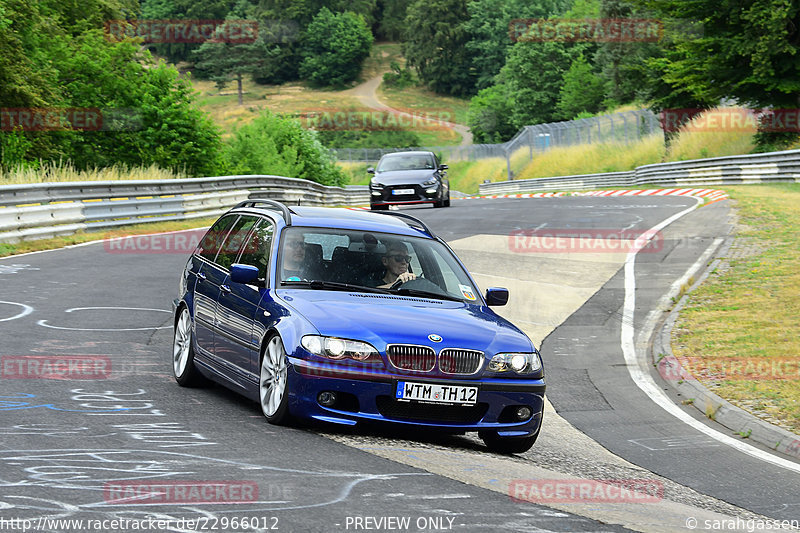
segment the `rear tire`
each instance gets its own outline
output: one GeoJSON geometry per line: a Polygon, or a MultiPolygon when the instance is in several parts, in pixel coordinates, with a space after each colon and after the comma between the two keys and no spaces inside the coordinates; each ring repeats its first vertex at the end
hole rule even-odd
{"type": "Polygon", "coordinates": [[[526,437],[502,437],[497,435],[497,432],[491,431],[479,432],[479,436],[484,442],[488,449],[493,452],[506,455],[513,454],[523,453],[529,450],[534,444],[538,437],[538,433],[532,436],[526,437]]]}
{"type": "Polygon", "coordinates": [[[191,316],[187,307],[183,307],[174,328],[173,357],[173,373],[176,381],[180,386],[187,387],[197,387],[207,384],[208,380],[201,374],[194,363],[194,342],[192,328],[191,316]]]}

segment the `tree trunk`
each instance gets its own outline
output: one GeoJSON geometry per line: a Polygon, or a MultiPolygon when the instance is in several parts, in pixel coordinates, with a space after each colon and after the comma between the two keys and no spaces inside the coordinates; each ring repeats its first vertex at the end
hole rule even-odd
{"type": "Polygon", "coordinates": [[[238,94],[238,105],[241,106],[243,105],[243,99],[242,78],[242,74],[238,72],[237,76],[238,94]]]}

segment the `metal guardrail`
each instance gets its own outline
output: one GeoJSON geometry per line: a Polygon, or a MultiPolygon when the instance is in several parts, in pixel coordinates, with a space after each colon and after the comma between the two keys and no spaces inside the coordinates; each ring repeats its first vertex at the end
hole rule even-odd
{"type": "Polygon", "coordinates": [[[592,189],[597,188],[622,187],[626,188],[652,185],[668,187],[701,187],[713,185],[734,185],[770,182],[800,182],[800,150],[787,151],[748,155],[732,156],[646,165],[627,172],[565,176],[486,183],[479,186],[480,194],[490,194],[513,193],[526,191],[592,189]]]}
{"type": "Polygon", "coordinates": [[[232,176],[188,179],[45,183],[39,184],[0,186],[0,243],[73,234],[81,230],[96,230],[140,223],[169,221],[218,216],[234,205],[252,197],[270,198],[293,204],[326,206],[363,204],[369,202],[368,186],[330,187],[306,180],[276,176],[259,175],[255,176],[232,176]]]}

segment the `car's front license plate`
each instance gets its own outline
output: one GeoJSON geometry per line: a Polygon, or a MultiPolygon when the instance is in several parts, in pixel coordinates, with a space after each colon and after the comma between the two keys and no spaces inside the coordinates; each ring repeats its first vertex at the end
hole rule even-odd
{"type": "Polygon", "coordinates": [[[440,384],[407,382],[401,381],[397,383],[396,394],[396,399],[423,401],[452,404],[473,405],[476,403],[478,394],[478,387],[445,385],[440,384]]]}
{"type": "Polygon", "coordinates": [[[407,195],[414,194],[416,190],[412,189],[397,189],[393,190],[393,195],[407,195]]]}

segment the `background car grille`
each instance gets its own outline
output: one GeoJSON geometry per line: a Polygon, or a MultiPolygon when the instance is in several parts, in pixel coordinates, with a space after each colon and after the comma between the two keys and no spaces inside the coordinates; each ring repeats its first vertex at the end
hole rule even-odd
{"type": "Polygon", "coordinates": [[[476,373],[482,366],[484,359],[484,355],[482,352],[462,349],[443,349],[439,355],[439,366],[441,371],[445,373],[452,374],[470,375],[476,373]]]}
{"type": "Polygon", "coordinates": [[[387,347],[387,355],[391,364],[399,369],[426,372],[433,370],[436,358],[435,353],[432,348],[423,346],[411,345],[391,345],[387,347]]]}
{"type": "Polygon", "coordinates": [[[439,405],[426,403],[406,402],[400,402],[388,396],[378,396],[376,400],[377,408],[381,415],[387,418],[394,419],[457,423],[462,424],[473,424],[478,422],[484,417],[489,407],[487,403],[480,403],[470,406],[461,406],[439,405]]]}

